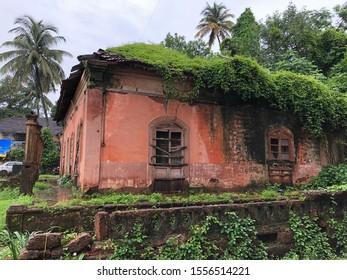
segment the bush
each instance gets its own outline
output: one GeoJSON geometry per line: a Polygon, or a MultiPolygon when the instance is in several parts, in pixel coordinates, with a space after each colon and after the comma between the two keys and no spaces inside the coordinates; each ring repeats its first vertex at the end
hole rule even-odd
{"type": "Polygon", "coordinates": [[[24,148],[18,148],[11,150],[9,154],[9,158],[7,158],[7,160],[12,161],[20,161],[20,162],[24,161],[25,152],[24,148]]]}
{"type": "Polygon", "coordinates": [[[205,58],[198,57],[190,58],[185,54],[170,50],[160,45],[137,43],[106,49],[115,54],[119,54],[130,60],[138,60],[151,66],[162,75],[165,83],[165,93],[167,97],[187,101],[199,98],[202,89],[215,94],[217,99],[221,96],[226,104],[261,104],[285,112],[291,111],[299,118],[304,129],[313,136],[319,136],[323,134],[325,127],[346,131],[346,120],[347,101],[344,94],[331,89],[322,83],[311,77],[289,72],[280,72],[272,74],[253,60],[242,56],[234,56],[230,58],[224,58],[216,56],[205,58]],[[179,91],[174,85],[174,83],[194,77],[194,87],[191,92],[179,91]]]}
{"type": "Polygon", "coordinates": [[[53,135],[52,131],[47,127],[42,128],[43,149],[41,164],[41,168],[43,173],[51,173],[54,167],[56,167],[60,165],[60,152],[55,142],[54,143],[53,135]]]}
{"type": "Polygon", "coordinates": [[[327,187],[335,185],[343,185],[347,184],[347,164],[341,164],[339,165],[329,165],[324,167],[318,175],[319,176],[312,177],[311,181],[308,186],[309,189],[327,189],[327,187]]]}

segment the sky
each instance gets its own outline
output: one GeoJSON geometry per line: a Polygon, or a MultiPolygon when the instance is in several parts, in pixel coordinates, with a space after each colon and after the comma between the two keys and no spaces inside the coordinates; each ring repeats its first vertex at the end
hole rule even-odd
{"type": "MultiPolygon", "coordinates": [[[[66,43],[62,43],[56,48],[70,52],[74,58],[65,58],[62,64],[66,77],[68,77],[72,66],[78,64],[77,56],[83,54],[90,54],[100,49],[136,42],[155,43],[160,43],[169,32],[185,36],[186,40],[193,40],[196,32],[195,28],[201,18],[200,13],[206,6],[206,2],[213,4],[213,0],[85,0],[1,0],[0,35],[0,46],[3,42],[13,40],[15,35],[7,32],[13,28],[15,18],[25,15],[30,15],[37,21],[41,20],[47,24],[51,24],[57,27],[60,35],[66,38],[66,43]]],[[[344,4],[347,0],[327,0],[323,1],[313,0],[226,0],[217,2],[222,2],[234,16],[234,22],[247,7],[251,8],[257,21],[263,21],[277,11],[284,12],[291,1],[300,10],[304,8],[310,10],[319,10],[324,7],[331,11],[334,6],[344,4]]],[[[54,94],[48,96],[53,102],[59,98],[59,90],[54,94]]],[[[1,46],[0,53],[8,50],[1,46]]]]}

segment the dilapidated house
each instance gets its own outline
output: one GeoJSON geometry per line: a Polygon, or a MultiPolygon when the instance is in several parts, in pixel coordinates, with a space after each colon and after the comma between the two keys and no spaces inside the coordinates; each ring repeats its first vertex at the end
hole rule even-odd
{"type": "MultiPolygon", "coordinates": [[[[78,56],[79,64],[73,67],[70,77],[62,82],[61,95],[57,105],[56,121],[63,124],[63,133],[61,139],[61,174],[69,174],[84,192],[93,189],[101,190],[108,189],[138,191],[148,190],[168,192],[182,190],[188,187],[204,186],[208,189],[230,191],[243,189],[252,185],[263,185],[267,182],[285,184],[293,184],[318,173],[325,164],[342,162],[346,153],[345,146],[338,141],[346,137],[338,132],[327,133],[323,132],[323,136],[313,137],[304,128],[303,120],[289,110],[279,110],[262,97],[245,99],[237,97],[237,89],[232,89],[235,93],[234,98],[218,92],[224,87],[213,81],[205,81],[199,85],[198,93],[186,98],[196,87],[196,76],[192,73],[183,73],[184,78],[174,80],[169,84],[166,76],[149,62],[136,58],[130,58],[118,53],[100,50],[94,54],[78,56]]],[[[233,68],[234,77],[229,80],[233,83],[238,83],[238,68],[233,68]]]]}

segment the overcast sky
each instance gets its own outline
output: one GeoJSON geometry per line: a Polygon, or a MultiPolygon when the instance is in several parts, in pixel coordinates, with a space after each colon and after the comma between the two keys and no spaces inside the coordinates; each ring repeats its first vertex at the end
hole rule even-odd
{"type": "MultiPolygon", "coordinates": [[[[185,36],[187,40],[192,40],[196,32],[195,28],[201,18],[200,13],[208,3],[213,4],[212,0],[207,1],[203,0],[29,0],[1,0],[0,33],[0,46],[3,42],[14,39],[14,35],[7,32],[14,27],[13,23],[16,17],[27,15],[33,16],[37,20],[42,20],[55,26],[59,29],[59,35],[66,37],[66,44],[62,43],[58,48],[69,52],[75,57],[65,59],[62,66],[68,78],[72,66],[78,63],[77,55],[92,53],[100,48],[104,49],[108,47],[134,42],[159,43],[163,40],[168,32],[172,34],[177,33],[185,36]]],[[[320,10],[323,6],[331,11],[335,5],[342,4],[347,1],[337,0],[254,0],[223,0],[216,3],[222,2],[235,15],[234,22],[246,8],[250,7],[257,20],[265,20],[267,15],[272,15],[275,11],[283,12],[291,1],[299,9],[320,10]]],[[[54,101],[58,99],[59,93],[49,97],[54,101]]],[[[7,50],[0,48],[0,53],[7,50]]]]}

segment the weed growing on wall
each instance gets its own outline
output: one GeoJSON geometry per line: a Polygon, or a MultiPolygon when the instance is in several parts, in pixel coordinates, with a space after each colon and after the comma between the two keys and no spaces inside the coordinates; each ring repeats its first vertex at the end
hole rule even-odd
{"type": "Polygon", "coordinates": [[[296,259],[319,260],[332,259],[336,257],[329,243],[329,239],[326,233],[321,230],[317,224],[317,218],[311,218],[305,215],[300,217],[291,212],[289,221],[290,229],[293,233],[293,237],[295,242],[295,248],[285,256],[285,259],[296,259]]]}
{"type": "Polygon", "coordinates": [[[178,235],[169,237],[164,245],[156,249],[154,249],[147,244],[147,237],[143,233],[143,228],[141,224],[136,224],[130,233],[126,234],[123,239],[116,241],[115,251],[111,259],[147,259],[170,260],[196,260],[219,259],[267,259],[267,254],[264,245],[257,240],[254,221],[249,218],[241,219],[233,212],[227,213],[227,221],[222,221],[213,216],[207,216],[202,224],[191,227],[188,239],[185,239],[182,235],[178,235]]]}
{"type": "Polygon", "coordinates": [[[242,197],[242,194],[228,193],[214,194],[202,193],[190,195],[189,196],[183,195],[178,195],[166,196],[160,193],[153,193],[149,195],[141,194],[121,193],[112,192],[105,194],[95,193],[89,197],[85,196],[83,198],[79,198],[63,202],[58,203],[59,206],[86,205],[93,205],[116,204],[120,204],[129,205],[140,202],[145,203],[153,204],[154,205],[160,203],[184,203],[188,204],[194,202],[212,202],[222,201],[232,203],[233,199],[237,199],[238,197],[242,197]]]}
{"type": "Polygon", "coordinates": [[[142,256],[140,255],[139,254],[140,250],[138,249],[143,249],[145,246],[145,242],[147,237],[143,233],[143,228],[142,224],[135,224],[131,232],[125,234],[124,238],[116,242],[113,256],[109,259],[126,260],[134,259],[138,259],[142,256]]]}
{"type": "Polygon", "coordinates": [[[332,238],[336,241],[336,249],[338,254],[343,258],[347,258],[347,212],[345,212],[344,215],[343,219],[340,223],[334,219],[329,220],[329,223],[328,223],[331,228],[333,232],[332,238]]]}

